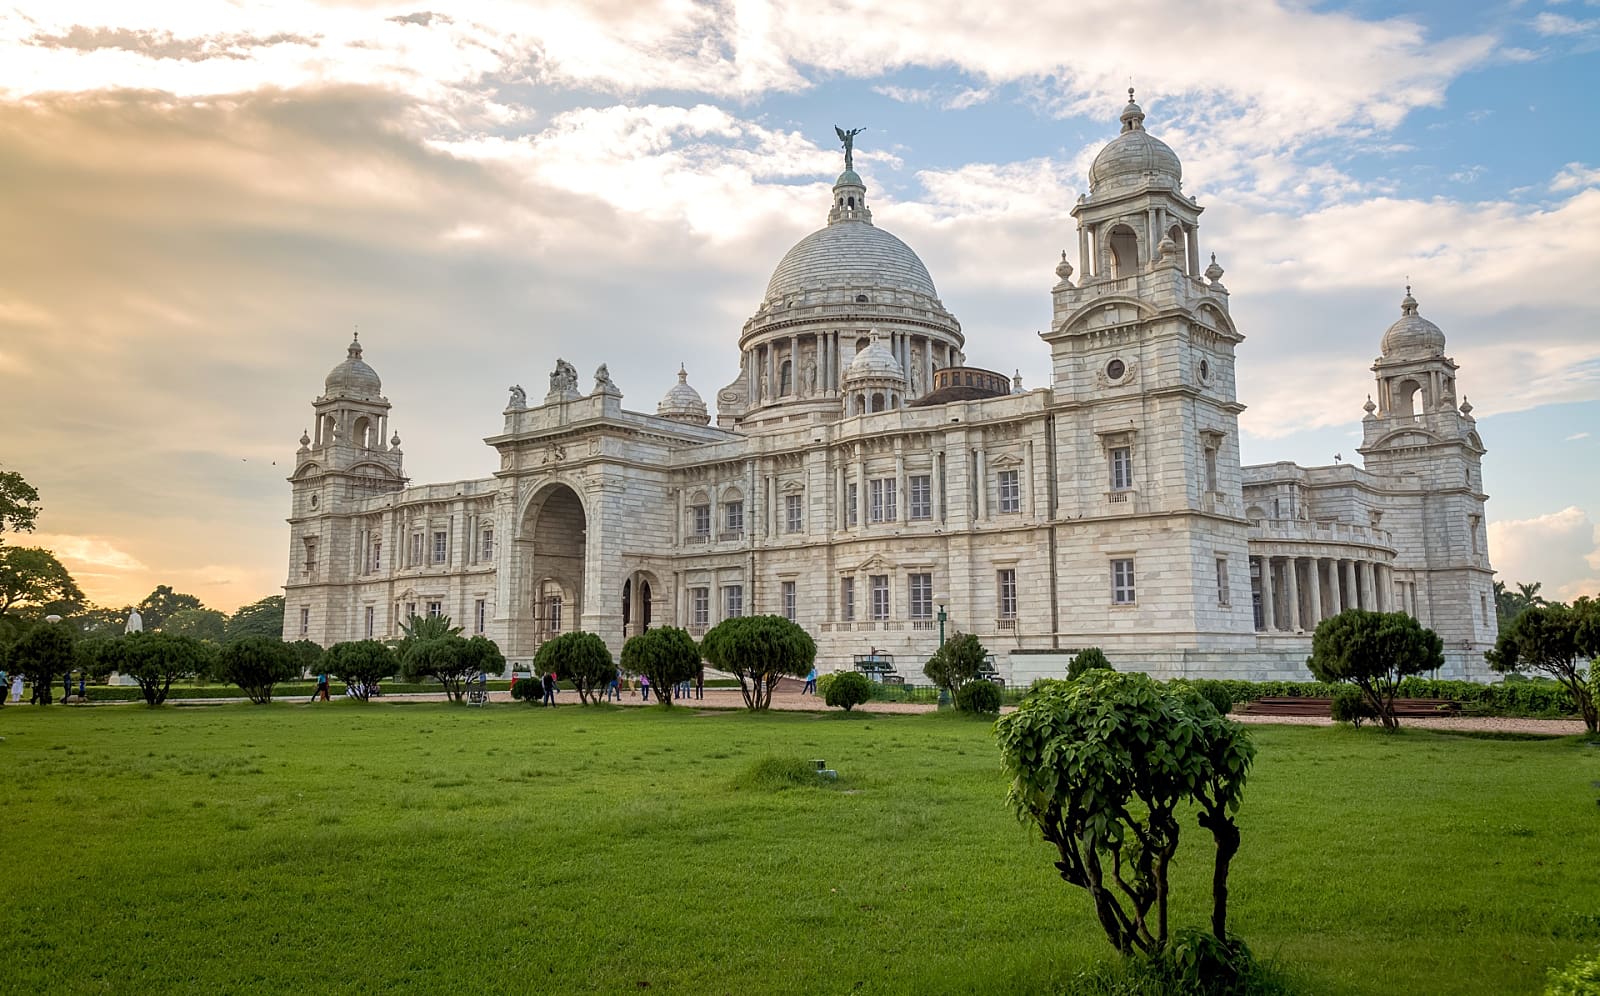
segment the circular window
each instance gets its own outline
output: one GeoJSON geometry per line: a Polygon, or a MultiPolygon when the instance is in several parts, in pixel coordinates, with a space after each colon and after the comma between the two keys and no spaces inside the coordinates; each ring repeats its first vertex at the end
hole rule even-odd
{"type": "Polygon", "coordinates": [[[1108,364],[1106,368],[1106,376],[1113,381],[1118,381],[1122,379],[1126,372],[1126,365],[1121,359],[1113,359],[1108,364]]]}
{"type": "Polygon", "coordinates": [[[1208,380],[1210,376],[1210,369],[1208,360],[1202,358],[1199,364],[1199,373],[1202,380],[1208,380]]]}
{"type": "Polygon", "coordinates": [[[860,294],[855,297],[855,303],[869,303],[869,299],[867,295],[863,294],[860,294]]]}
{"type": "Polygon", "coordinates": [[[310,507],[314,509],[318,507],[319,501],[319,496],[315,494],[310,496],[310,502],[309,500],[310,507]]]}

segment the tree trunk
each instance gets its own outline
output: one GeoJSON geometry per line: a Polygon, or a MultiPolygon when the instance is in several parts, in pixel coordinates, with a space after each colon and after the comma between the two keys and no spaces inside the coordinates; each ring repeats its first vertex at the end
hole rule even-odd
{"type": "Polygon", "coordinates": [[[1240,843],[1240,832],[1235,822],[1218,812],[1210,827],[1216,842],[1212,887],[1213,897],[1212,932],[1219,941],[1227,941],[1226,923],[1228,895],[1227,882],[1231,860],[1238,850],[1240,843]]]}

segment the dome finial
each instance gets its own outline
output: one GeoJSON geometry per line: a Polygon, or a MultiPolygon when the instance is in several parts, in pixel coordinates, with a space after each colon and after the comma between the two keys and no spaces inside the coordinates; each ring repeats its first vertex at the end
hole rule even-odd
{"type": "Polygon", "coordinates": [[[1129,95],[1128,102],[1120,116],[1123,132],[1135,130],[1143,130],[1144,113],[1134,98],[1134,89],[1130,86],[1128,91],[1129,95]]]}
{"type": "Polygon", "coordinates": [[[1406,293],[1401,303],[1402,316],[1415,315],[1419,312],[1418,303],[1412,294],[1412,288],[1408,277],[1406,285],[1406,293]]]}

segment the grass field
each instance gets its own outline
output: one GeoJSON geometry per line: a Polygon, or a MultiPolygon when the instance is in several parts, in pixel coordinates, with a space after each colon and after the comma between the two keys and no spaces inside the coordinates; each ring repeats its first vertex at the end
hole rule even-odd
{"type": "MultiPolygon", "coordinates": [[[[699,714],[677,710],[334,703],[146,709],[134,706],[0,710],[0,992],[446,991],[760,993],[1049,992],[1111,953],[1083,895],[1055,878],[1049,849],[1010,817],[987,723],[946,715],[699,714]],[[770,759],[825,759],[842,774],[838,786],[789,788],[751,773],[770,759]]],[[[1599,750],[1578,739],[1535,741],[1293,727],[1253,727],[1261,752],[1241,810],[1244,842],[1232,874],[1234,928],[1305,993],[1518,993],[1538,991],[1546,968],[1600,947],[1599,750]]],[[[1204,924],[1209,863],[1201,832],[1186,820],[1175,923],[1204,924]]]]}

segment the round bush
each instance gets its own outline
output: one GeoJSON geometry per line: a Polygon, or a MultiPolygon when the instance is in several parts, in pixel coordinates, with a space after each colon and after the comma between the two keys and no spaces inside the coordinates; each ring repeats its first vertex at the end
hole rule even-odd
{"type": "Polygon", "coordinates": [[[1085,673],[1092,670],[1114,670],[1101,650],[1095,646],[1083,650],[1076,655],[1069,664],[1067,676],[1070,680],[1075,680],[1085,673]]]}
{"type": "Polygon", "coordinates": [[[956,703],[959,710],[980,714],[998,714],[1001,706],[1001,692],[993,682],[983,680],[966,683],[957,693],[956,703]]]}
{"type": "Polygon", "coordinates": [[[818,677],[815,689],[815,694],[826,702],[829,689],[837,676],[837,672],[829,672],[818,677]]]}
{"type": "Polygon", "coordinates": [[[852,710],[855,705],[869,701],[872,695],[872,683],[865,675],[858,672],[835,672],[824,693],[824,702],[831,707],[841,707],[848,711],[852,710]]]}

